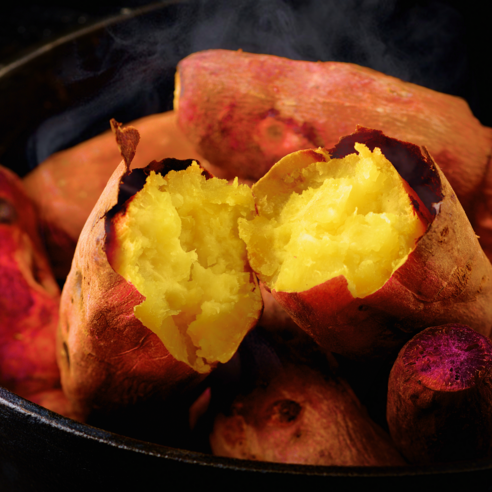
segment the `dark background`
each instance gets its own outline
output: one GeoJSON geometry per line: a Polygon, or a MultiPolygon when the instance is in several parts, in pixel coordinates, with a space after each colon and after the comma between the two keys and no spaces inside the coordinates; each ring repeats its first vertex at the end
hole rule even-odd
{"type": "MultiPolygon", "coordinates": [[[[272,45],[278,42],[273,51],[281,51],[286,39],[300,48],[294,50],[286,48],[284,55],[296,58],[347,61],[361,64],[440,91],[464,97],[479,120],[484,124],[492,126],[492,101],[489,93],[492,86],[491,56],[492,32],[486,3],[473,2],[380,0],[309,0],[305,1],[285,0],[196,0],[205,23],[210,22],[209,42],[213,37],[230,35],[234,30],[234,22],[251,20],[253,28],[272,45]],[[323,43],[330,49],[323,51],[315,43],[323,43]],[[322,32],[315,39],[311,31],[322,32]],[[368,46],[375,50],[372,54],[367,50],[368,46]],[[217,23],[222,15],[223,23],[217,23]]],[[[145,0],[90,2],[77,0],[69,2],[27,2],[15,0],[3,3],[0,15],[0,68],[41,45],[73,31],[126,11],[137,9],[151,3],[145,0]]],[[[256,46],[241,45],[241,32],[234,32],[236,46],[255,51],[256,46]]]]}

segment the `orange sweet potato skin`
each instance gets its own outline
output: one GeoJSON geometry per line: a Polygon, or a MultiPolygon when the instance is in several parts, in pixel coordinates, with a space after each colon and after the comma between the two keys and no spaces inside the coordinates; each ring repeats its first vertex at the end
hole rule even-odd
{"type": "Polygon", "coordinates": [[[60,293],[49,266],[44,249],[37,231],[37,220],[34,208],[23,189],[21,180],[9,170],[0,166],[0,384],[23,397],[30,398],[32,394],[59,387],[59,372],[56,361],[55,341],[60,293]]]}
{"type": "MultiPolygon", "coordinates": [[[[109,131],[71,148],[55,153],[24,178],[24,184],[28,194],[38,210],[41,229],[57,278],[65,278],[68,274],[78,238],[87,219],[108,181],[121,159],[119,151],[115,145],[113,133],[109,131]]],[[[198,159],[207,166],[205,162],[194,149],[177,127],[175,113],[171,111],[142,118],[131,124],[139,131],[141,138],[139,150],[132,163],[132,168],[143,167],[156,158],[198,159]]]]}
{"type": "Polygon", "coordinates": [[[122,162],[115,170],[83,229],[76,250],[71,269],[62,293],[58,337],[58,354],[63,389],[80,420],[87,420],[94,414],[108,415],[139,402],[154,401],[161,402],[167,399],[178,399],[181,394],[205,377],[197,373],[187,365],[173,358],[156,335],[143,325],[134,315],[134,307],[145,299],[133,286],[113,270],[108,260],[106,248],[106,214],[116,205],[121,181],[129,169],[129,163],[122,162]]]}
{"type": "MultiPolygon", "coordinates": [[[[334,278],[303,292],[278,292],[272,289],[272,294],[298,325],[310,334],[322,346],[328,350],[352,358],[368,359],[382,357],[399,349],[411,336],[427,327],[454,322],[466,324],[485,336],[490,336],[492,324],[492,266],[483,251],[461,205],[443,173],[424,148],[384,136],[381,132],[360,127],[356,133],[342,139],[330,153],[338,158],[352,152],[354,142],[363,142],[371,148],[379,147],[386,156],[400,155],[400,163],[406,163],[426,177],[426,182],[420,185],[420,191],[432,190],[435,194],[434,219],[406,261],[378,291],[363,298],[354,298],[347,288],[347,280],[342,276],[334,278]]],[[[392,162],[399,170],[399,162],[392,162]]],[[[309,162],[309,151],[305,152],[309,162]]]]}
{"type": "MultiPolygon", "coordinates": [[[[175,98],[179,126],[195,147],[204,157],[234,176],[258,179],[278,160],[289,153],[302,149],[334,146],[342,136],[351,133],[357,125],[378,129],[392,137],[426,147],[444,173],[474,225],[476,221],[475,206],[484,200],[479,195],[492,149],[492,129],[482,126],[472,113],[464,100],[397,79],[367,68],[348,63],[295,61],[279,57],[224,50],[209,50],[192,54],[179,63],[177,73],[178,85],[175,98]]],[[[478,232],[479,236],[491,235],[488,240],[492,244],[492,225],[478,232]]],[[[487,216],[491,221],[492,207],[487,208],[487,216]]]]}

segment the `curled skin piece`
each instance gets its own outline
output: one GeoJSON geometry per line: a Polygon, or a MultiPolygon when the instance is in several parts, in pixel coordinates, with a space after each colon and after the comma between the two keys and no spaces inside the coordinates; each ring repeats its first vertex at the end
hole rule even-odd
{"type": "MultiPolygon", "coordinates": [[[[22,179],[28,195],[35,205],[39,216],[40,227],[56,277],[65,279],[69,272],[77,241],[84,225],[109,179],[121,160],[121,156],[118,149],[115,145],[113,131],[109,130],[71,148],[54,153],[22,179]]],[[[208,170],[211,166],[196,152],[176,124],[176,114],[172,111],[145,117],[131,123],[139,132],[141,139],[138,152],[131,164],[132,169],[144,167],[155,158],[198,159],[208,170]]]]}

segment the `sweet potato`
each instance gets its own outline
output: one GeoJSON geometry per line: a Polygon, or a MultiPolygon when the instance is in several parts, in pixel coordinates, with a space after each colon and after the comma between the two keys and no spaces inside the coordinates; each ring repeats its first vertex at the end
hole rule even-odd
{"type": "Polygon", "coordinates": [[[490,416],[492,401],[492,344],[490,340],[466,326],[457,324],[448,324],[443,326],[431,327],[418,334],[402,348],[390,374],[388,393],[387,417],[391,435],[403,455],[412,463],[424,464],[485,458],[492,456],[492,423],[490,416]]]}
{"type": "MultiPolygon", "coordinates": [[[[40,218],[41,231],[57,278],[65,278],[68,273],[79,235],[87,219],[108,181],[121,159],[118,149],[114,144],[114,137],[110,129],[104,133],[72,148],[58,152],[52,155],[24,178],[24,184],[28,194],[37,207],[40,218]]],[[[210,165],[197,153],[177,127],[175,115],[173,111],[142,118],[131,123],[139,132],[141,136],[139,151],[132,163],[132,168],[141,168],[156,158],[160,159],[170,157],[181,159],[196,158],[209,169],[210,165]]]]}
{"type": "MultiPolygon", "coordinates": [[[[209,50],[189,55],[178,64],[175,100],[179,126],[200,154],[232,175],[257,180],[277,161],[289,153],[303,149],[334,146],[342,136],[351,132],[358,125],[377,129],[392,137],[426,147],[446,176],[474,225],[481,219],[483,227],[476,231],[492,251],[492,228],[483,224],[484,214],[476,215],[475,205],[485,200],[480,195],[492,147],[492,129],[482,126],[473,115],[464,100],[397,79],[368,68],[348,63],[295,61],[274,56],[223,50],[209,50]]],[[[487,220],[491,221],[492,207],[488,203],[486,211],[487,220]]]]}
{"type": "MultiPolygon", "coordinates": [[[[237,236],[237,226],[231,222],[236,213],[250,215],[254,213],[254,204],[249,187],[230,186],[225,180],[217,180],[190,161],[167,159],[130,172],[130,166],[138,141],[138,132],[132,128],[121,130],[116,123],[114,127],[124,160],[115,171],[84,227],[77,246],[71,270],[62,293],[59,336],[59,360],[64,391],[82,416],[90,421],[107,416],[123,421],[137,407],[146,410],[134,423],[145,425],[151,413],[177,408],[181,397],[190,391],[220,361],[224,362],[231,357],[245,334],[256,322],[261,313],[262,304],[258,284],[247,264],[245,246],[237,236]],[[188,198],[199,195],[195,187],[166,189],[176,185],[176,180],[186,183],[189,173],[205,187],[216,187],[211,201],[200,203],[180,217],[177,210],[191,206],[188,198]],[[247,282],[241,285],[237,300],[230,292],[239,280],[247,282]],[[216,290],[219,277],[232,284],[216,290]],[[237,264],[233,267],[219,256],[234,257],[237,264]],[[236,205],[235,196],[243,198],[246,204],[236,205]],[[199,226],[204,216],[210,217],[204,228],[199,226]],[[224,195],[229,202],[217,211],[224,195]],[[191,259],[196,262],[186,270],[186,262],[191,259]],[[198,282],[201,277],[207,278],[205,287],[198,282]],[[223,251],[228,245],[235,250],[223,251]],[[224,319],[228,326],[220,327],[224,319]]],[[[157,436],[156,424],[152,423],[153,438],[157,436]]]]}
{"type": "Polygon", "coordinates": [[[78,413],[74,412],[71,402],[68,399],[61,388],[55,388],[27,395],[29,400],[49,410],[69,418],[76,420],[80,420],[78,413]]]}
{"type": "Polygon", "coordinates": [[[0,167],[0,384],[23,397],[28,398],[35,393],[60,387],[59,372],[56,361],[55,341],[60,293],[47,260],[45,251],[37,230],[37,221],[34,208],[22,187],[22,181],[8,169],[0,167]]]}
{"type": "MultiPolygon", "coordinates": [[[[258,338],[257,331],[248,336],[240,350],[243,374],[241,384],[234,387],[238,393],[230,405],[217,415],[210,438],[211,449],[215,455],[264,461],[335,466],[378,466],[405,465],[404,461],[386,433],[371,420],[349,386],[344,380],[333,373],[328,361],[323,363],[315,349],[304,344],[301,351],[289,352],[289,347],[297,347],[297,343],[268,346],[260,346],[257,340],[251,343],[252,335],[258,338]]],[[[212,401],[214,392],[221,390],[212,388],[212,401]]]]}
{"type": "Polygon", "coordinates": [[[247,244],[250,264],[278,301],[302,329],[310,333],[319,344],[328,350],[351,358],[374,359],[399,350],[412,335],[430,326],[452,322],[465,323],[483,335],[489,336],[492,323],[492,267],[482,250],[463,209],[443,173],[424,148],[385,136],[382,132],[361,127],[354,133],[341,139],[338,145],[328,152],[322,149],[299,151],[280,160],[253,188],[259,216],[250,222],[240,221],[240,233],[247,244]],[[391,162],[404,180],[397,191],[396,181],[385,191],[381,188],[360,188],[378,182],[380,173],[365,167],[372,158],[368,149],[380,152],[391,162]],[[413,202],[414,212],[422,215],[420,225],[416,221],[413,235],[403,235],[403,223],[410,219],[408,201],[413,202]],[[407,203],[404,222],[391,222],[396,211],[394,200],[407,203]],[[359,142],[368,147],[358,147],[361,159],[353,153],[359,142]],[[392,240],[380,241],[382,230],[392,240]],[[422,232],[423,220],[430,222],[422,232]],[[348,177],[356,169],[355,179],[348,177]]]}

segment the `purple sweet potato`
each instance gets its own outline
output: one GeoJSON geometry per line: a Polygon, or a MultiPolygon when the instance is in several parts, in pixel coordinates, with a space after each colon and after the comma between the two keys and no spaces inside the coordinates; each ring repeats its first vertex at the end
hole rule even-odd
{"type": "Polygon", "coordinates": [[[431,463],[484,458],[492,456],[492,421],[491,417],[492,399],[492,342],[465,325],[448,324],[426,329],[417,335],[402,348],[391,371],[388,390],[387,419],[392,438],[404,456],[412,463],[431,463]]]}

